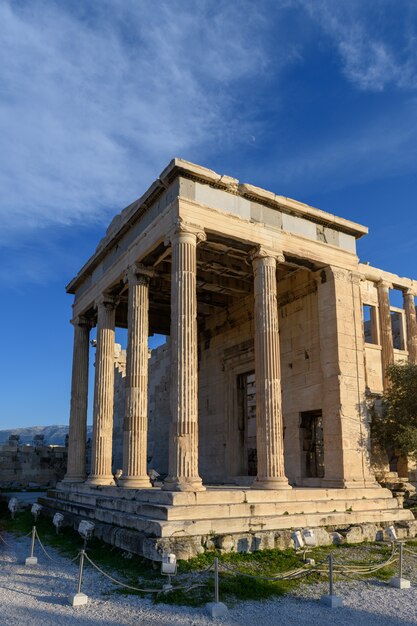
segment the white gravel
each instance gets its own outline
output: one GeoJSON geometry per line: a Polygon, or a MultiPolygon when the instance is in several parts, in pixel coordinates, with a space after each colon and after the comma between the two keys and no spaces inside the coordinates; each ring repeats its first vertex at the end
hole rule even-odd
{"type": "MultiPolygon", "coordinates": [[[[227,618],[214,620],[207,616],[204,608],[194,609],[153,604],[151,600],[147,600],[134,596],[106,595],[115,586],[89,567],[85,574],[83,590],[90,598],[88,606],[73,608],[68,603],[68,596],[76,591],[77,566],[52,549],[48,550],[54,558],[54,563],[48,562],[38,549],[39,565],[32,567],[22,565],[29,549],[29,538],[16,538],[11,535],[3,534],[10,548],[0,542],[0,626],[65,626],[75,624],[79,626],[139,626],[201,626],[214,623],[258,626],[287,625],[296,624],[314,626],[332,626],[336,623],[343,626],[411,626],[417,623],[417,587],[407,590],[396,590],[379,581],[337,583],[335,592],[343,597],[344,607],[337,609],[330,609],[319,604],[318,597],[327,590],[324,584],[302,586],[297,592],[297,596],[289,596],[269,601],[240,603],[230,609],[227,618]]],[[[409,563],[417,572],[417,560],[415,564],[409,563]]]]}

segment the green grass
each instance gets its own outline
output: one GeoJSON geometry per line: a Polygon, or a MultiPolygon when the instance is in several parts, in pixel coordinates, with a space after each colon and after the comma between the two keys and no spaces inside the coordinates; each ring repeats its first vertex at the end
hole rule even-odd
{"type": "MultiPolygon", "coordinates": [[[[220,563],[239,571],[241,575],[221,570],[219,576],[219,581],[221,600],[230,604],[244,600],[262,600],[283,595],[303,584],[327,580],[327,572],[311,574],[301,580],[277,582],[247,577],[241,574],[269,577],[303,566],[302,555],[292,550],[277,550],[273,549],[249,553],[237,553],[221,554],[215,551],[208,551],[189,561],[178,561],[178,574],[173,580],[174,587],[180,587],[168,593],[152,594],[153,602],[193,606],[200,606],[213,599],[214,591],[213,573],[205,571],[214,561],[214,557],[218,557],[220,563]]],[[[126,552],[94,539],[88,543],[87,552],[91,559],[105,571],[126,584],[149,589],[161,589],[166,580],[160,573],[160,567],[141,557],[134,555],[129,559],[126,552]]],[[[387,559],[392,549],[386,544],[364,544],[321,547],[310,550],[307,555],[318,563],[322,561],[332,552],[337,560],[353,565],[377,563],[387,559]],[[357,554],[362,547],[367,548],[357,554]]],[[[57,535],[50,519],[41,515],[37,522],[38,533],[47,550],[51,546],[70,558],[74,557],[84,544],[76,531],[66,527],[57,535]]],[[[33,526],[33,518],[29,511],[19,512],[12,521],[5,502],[0,502],[0,529],[26,536],[33,526]]],[[[390,566],[368,576],[354,576],[354,578],[387,580],[394,575],[395,567],[390,566]]],[[[116,586],[108,593],[147,595],[116,586]]],[[[417,546],[417,540],[409,542],[410,546],[417,546]]],[[[335,582],[347,579],[338,575],[335,582]]]]}

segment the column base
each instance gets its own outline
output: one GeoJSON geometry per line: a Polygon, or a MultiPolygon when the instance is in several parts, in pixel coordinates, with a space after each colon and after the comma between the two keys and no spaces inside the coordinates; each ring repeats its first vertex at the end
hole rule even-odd
{"type": "Polygon", "coordinates": [[[113,486],[116,484],[112,475],[108,476],[104,476],[90,475],[85,482],[86,485],[91,486],[113,486]]]}
{"type": "Polygon", "coordinates": [[[203,491],[207,489],[203,484],[201,478],[198,477],[194,478],[179,478],[177,477],[173,478],[170,477],[166,478],[162,487],[162,490],[169,491],[203,491]]]}
{"type": "Polygon", "coordinates": [[[253,483],[251,487],[252,489],[283,490],[290,490],[293,488],[289,485],[288,480],[285,476],[281,478],[274,478],[266,479],[268,478],[259,479],[257,478],[253,483]]]}
{"type": "Polygon", "coordinates": [[[118,487],[125,489],[151,489],[153,488],[150,480],[148,476],[144,477],[137,477],[131,476],[122,477],[118,480],[118,487]]]}
{"type": "Polygon", "coordinates": [[[87,476],[85,474],[83,475],[65,475],[61,482],[64,483],[81,483],[86,481],[87,476]]]}

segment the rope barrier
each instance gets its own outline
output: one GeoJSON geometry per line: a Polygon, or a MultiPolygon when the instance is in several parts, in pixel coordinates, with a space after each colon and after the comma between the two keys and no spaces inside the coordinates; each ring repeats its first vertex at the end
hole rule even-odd
{"type": "Polygon", "coordinates": [[[35,530],[35,534],[38,541],[42,550],[48,559],[54,562],[57,562],[57,560],[50,556],[46,550],[38,534],[37,530],[35,530]]]}
{"type": "Polygon", "coordinates": [[[3,544],[12,549],[14,548],[0,535],[0,540],[3,544]]]}
{"type": "Polygon", "coordinates": [[[404,546],[403,548],[405,552],[409,553],[410,554],[414,557],[417,558],[417,552],[414,551],[409,549],[408,547],[404,546]]]}
{"type": "Polygon", "coordinates": [[[267,577],[240,571],[230,567],[222,563],[219,563],[219,566],[227,571],[229,571],[236,575],[247,577],[255,579],[273,582],[277,582],[285,580],[290,580],[310,575],[312,572],[320,571],[319,568],[327,561],[327,557],[325,559],[316,565],[309,568],[300,568],[286,572],[282,574],[277,575],[273,577],[267,577]]]}
{"type": "MultiPolygon", "coordinates": [[[[250,573],[239,569],[229,564],[219,563],[217,558],[217,569],[236,576],[240,576],[260,581],[275,582],[295,580],[307,577],[313,574],[323,574],[331,576],[338,575],[353,581],[359,580],[365,584],[373,584],[369,581],[365,580],[362,577],[374,574],[400,560],[400,571],[402,550],[412,557],[417,559],[417,552],[403,544],[393,543],[391,553],[382,561],[356,563],[352,560],[347,561],[339,560],[341,553],[337,554],[339,559],[335,559],[331,551],[325,559],[312,566],[305,565],[271,576],[266,576],[261,573],[250,573]],[[328,567],[324,567],[328,562],[332,564],[328,567]]],[[[145,588],[138,587],[122,582],[106,572],[98,565],[83,550],[70,560],[71,564],[83,556],[95,570],[115,584],[123,588],[140,593],[151,594],[158,594],[165,593],[165,589],[145,588]]],[[[38,541],[42,551],[49,560],[56,563],[60,562],[49,554],[40,538],[35,525],[25,537],[32,536],[32,557],[35,536],[38,541]]],[[[204,582],[188,585],[176,586],[171,590],[184,590],[188,592],[194,589],[207,585],[207,578],[204,582]]],[[[200,578],[212,570],[215,563],[213,562],[197,573],[200,578]]],[[[376,546],[361,546],[360,550],[375,552],[376,546]]],[[[0,541],[8,547],[13,548],[0,534],[0,541]]],[[[376,553],[375,558],[384,556],[380,553],[376,553]]],[[[263,565],[258,564],[259,571],[263,565]]],[[[80,564],[82,576],[82,564],[80,564]]]]}
{"type": "Polygon", "coordinates": [[[146,593],[160,593],[161,591],[160,589],[156,590],[157,589],[144,589],[135,587],[124,583],[116,579],[108,574],[92,561],[89,556],[85,553],[85,557],[90,564],[98,571],[113,582],[123,587],[136,591],[146,593]]]}

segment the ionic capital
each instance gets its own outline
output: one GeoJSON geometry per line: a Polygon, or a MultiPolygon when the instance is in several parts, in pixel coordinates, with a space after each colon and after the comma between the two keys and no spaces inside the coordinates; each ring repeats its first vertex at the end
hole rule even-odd
{"type": "Polygon", "coordinates": [[[194,224],[186,222],[183,219],[179,218],[175,223],[171,229],[167,234],[164,242],[166,246],[167,246],[173,243],[173,240],[178,239],[189,236],[195,238],[196,245],[201,242],[206,241],[207,237],[204,230],[201,226],[194,224]]]}
{"type": "Polygon", "coordinates": [[[285,257],[282,251],[273,250],[264,246],[258,245],[249,254],[250,261],[253,263],[259,261],[265,265],[274,266],[281,263],[285,263],[285,257]]]}
{"type": "Polygon", "coordinates": [[[366,278],[363,273],[362,273],[358,271],[352,271],[351,274],[352,282],[356,285],[360,285],[361,282],[366,282],[366,278]]]}
{"type": "Polygon", "coordinates": [[[79,326],[86,327],[90,329],[93,325],[93,321],[85,316],[79,315],[70,320],[70,323],[74,326],[79,326]]]}
{"type": "Polygon", "coordinates": [[[415,287],[411,287],[404,289],[403,293],[405,295],[403,296],[415,297],[416,295],[416,291],[415,287]]]}
{"type": "Polygon", "coordinates": [[[380,279],[376,284],[378,289],[385,290],[389,291],[388,290],[393,288],[393,284],[388,281],[384,279],[380,279]]]}
{"type": "Polygon", "coordinates": [[[124,282],[130,284],[136,283],[137,284],[143,284],[148,285],[150,279],[156,275],[156,271],[151,268],[149,268],[140,263],[135,263],[127,268],[124,274],[124,282]]]}
{"type": "Polygon", "coordinates": [[[101,294],[95,301],[95,305],[97,308],[101,306],[109,310],[113,310],[116,306],[117,304],[116,300],[113,296],[106,294],[101,294]]]}

